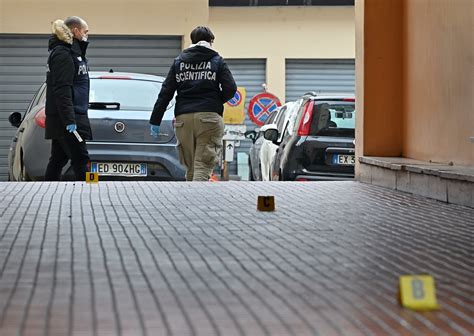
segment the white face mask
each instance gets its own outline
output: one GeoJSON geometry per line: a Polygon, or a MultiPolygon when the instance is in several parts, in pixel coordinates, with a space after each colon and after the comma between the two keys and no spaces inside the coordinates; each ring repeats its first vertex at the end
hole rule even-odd
{"type": "Polygon", "coordinates": [[[82,35],[82,31],[80,29],[76,28],[77,29],[75,34],[75,38],[78,40],[85,42],[87,42],[88,38],[88,34],[82,35]]]}

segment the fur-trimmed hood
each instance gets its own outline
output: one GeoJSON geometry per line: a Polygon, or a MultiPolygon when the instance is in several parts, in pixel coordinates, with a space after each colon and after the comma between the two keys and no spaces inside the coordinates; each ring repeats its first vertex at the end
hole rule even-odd
{"type": "Polygon", "coordinates": [[[70,29],[66,25],[63,20],[57,19],[59,20],[55,20],[52,24],[52,33],[60,40],[68,44],[72,45],[73,43],[73,35],[70,29]]]}

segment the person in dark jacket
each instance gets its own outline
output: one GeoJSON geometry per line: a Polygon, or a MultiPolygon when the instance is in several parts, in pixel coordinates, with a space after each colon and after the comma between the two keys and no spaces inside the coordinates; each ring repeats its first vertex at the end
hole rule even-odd
{"type": "Polygon", "coordinates": [[[57,20],[52,25],[53,34],[49,40],[46,83],[47,87],[45,112],[46,116],[46,124],[45,139],[52,139],[51,148],[51,154],[45,175],[45,181],[60,181],[63,167],[70,161],[75,175],[75,180],[84,181],[88,167],[89,157],[85,141],[93,138],[88,117],[89,91],[90,83],[88,73],[89,69],[86,57],[88,30],[88,25],[84,20],[78,17],[69,17],[65,21],[57,20]]]}
{"type": "Polygon", "coordinates": [[[180,161],[186,168],[186,181],[208,181],[222,149],[222,140],[224,129],[224,125],[222,116],[225,103],[234,96],[237,89],[234,79],[225,61],[212,47],[214,36],[210,29],[206,27],[199,26],[191,32],[192,45],[181,53],[174,61],[163,84],[150,119],[151,129],[151,136],[159,137],[159,126],[169,103],[173,97],[176,90],[177,93],[175,111],[176,120],[175,125],[180,161]]]}

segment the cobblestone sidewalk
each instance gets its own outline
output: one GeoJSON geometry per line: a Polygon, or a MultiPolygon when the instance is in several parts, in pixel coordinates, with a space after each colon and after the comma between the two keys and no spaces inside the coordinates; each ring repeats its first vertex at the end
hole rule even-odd
{"type": "Polygon", "coordinates": [[[474,307],[474,209],[446,204],[355,182],[290,183],[192,183],[102,182],[97,185],[77,183],[0,183],[0,335],[301,335],[472,335],[474,331],[473,311],[474,307]],[[440,311],[417,313],[400,308],[397,302],[398,277],[402,275],[426,273],[435,276],[440,311]],[[269,194],[276,197],[276,211],[272,213],[256,212],[256,196],[269,194]]]}

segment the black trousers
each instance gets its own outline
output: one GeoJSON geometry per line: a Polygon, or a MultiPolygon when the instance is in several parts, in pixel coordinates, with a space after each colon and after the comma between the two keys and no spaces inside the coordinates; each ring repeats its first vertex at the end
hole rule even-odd
{"type": "Polygon", "coordinates": [[[85,181],[85,176],[88,169],[87,165],[90,160],[85,141],[79,142],[73,134],[68,134],[63,138],[52,140],[51,149],[51,154],[45,175],[45,181],[60,181],[63,167],[71,160],[71,165],[75,175],[75,180],[80,181],[85,181]]]}

